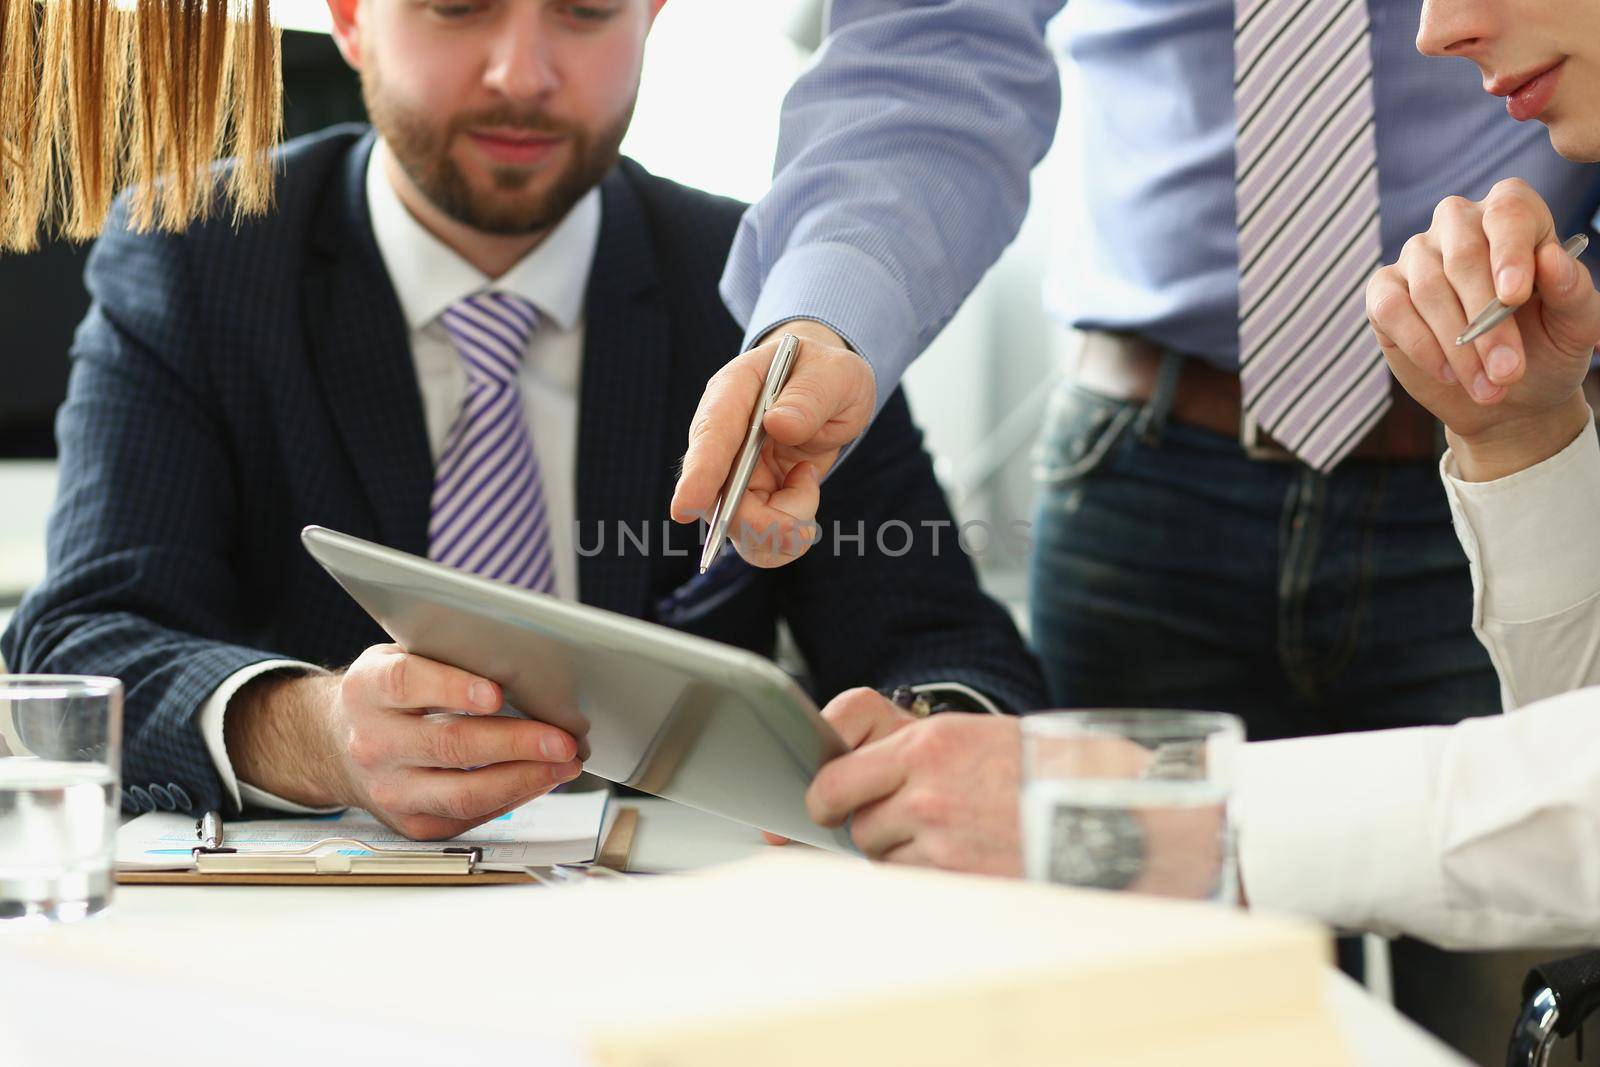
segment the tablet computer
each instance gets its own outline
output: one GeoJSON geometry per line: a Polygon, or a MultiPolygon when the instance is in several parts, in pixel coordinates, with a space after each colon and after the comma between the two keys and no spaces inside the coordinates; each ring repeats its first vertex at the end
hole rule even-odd
{"type": "Polygon", "coordinates": [[[803,797],[819,767],[846,749],[803,690],[777,664],[751,652],[630,617],[506,585],[331,530],[310,525],[301,534],[306,549],[400,646],[410,652],[478,674],[502,685],[509,711],[560,727],[576,738],[585,769],[600,777],[826,849],[855,853],[847,831],[821,828],[807,816],[803,797]]]}

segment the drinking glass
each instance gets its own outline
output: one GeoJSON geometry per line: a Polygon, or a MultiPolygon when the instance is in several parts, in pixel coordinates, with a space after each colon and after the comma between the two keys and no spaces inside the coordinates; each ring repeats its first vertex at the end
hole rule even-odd
{"type": "Polygon", "coordinates": [[[1021,719],[1023,743],[1021,806],[1025,874],[1032,879],[1093,888],[1125,890],[1174,897],[1229,902],[1238,900],[1238,877],[1229,805],[1234,757],[1245,736],[1241,719],[1224,713],[1156,710],[1084,710],[1035,713],[1021,719]]]}
{"type": "Polygon", "coordinates": [[[112,896],[112,862],[118,818],[122,691],[119,681],[109,678],[35,675],[0,675],[0,920],[31,918],[67,922],[104,910],[112,896]]]}

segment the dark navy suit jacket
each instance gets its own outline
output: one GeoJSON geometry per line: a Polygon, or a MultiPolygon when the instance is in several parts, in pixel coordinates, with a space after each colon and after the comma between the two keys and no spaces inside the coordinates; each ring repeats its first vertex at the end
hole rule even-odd
{"type": "MultiPolygon", "coordinates": [[[[75,339],[69,398],[59,414],[60,490],[49,524],[48,578],[25,600],[0,646],[13,670],[114,675],[125,683],[124,805],[222,809],[223,791],[196,722],[207,697],[235,670],[271,657],[340,665],[387,637],[300,548],[299,530],[312,522],[425,556],[433,470],[406,326],[375,244],[363,187],[371,134],[345,126],[285,146],[274,214],[238,227],[221,218],[179,236],[130,233],[120,208],[91,257],[86,277],[94,302],[75,339]]],[[[705,381],[741,343],[740,331],[719,300],[716,284],[743,206],[658,179],[626,160],[603,181],[603,222],[587,297],[576,464],[579,535],[590,550],[604,527],[605,550],[579,557],[580,599],[589,604],[675,626],[771,655],[780,617],[789,622],[819,699],[852,686],[959,680],[1020,711],[1043,699],[1036,668],[1005,611],[983,595],[951,531],[921,526],[951,519],[903,399],[898,393],[825,488],[821,524],[866,525],[862,542],[818,546],[796,564],[766,572],[726,559],[695,586],[699,531],[664,522],[687,429],[705,381]],[[918,538],[902,555],[903,528],[889,530],[882,552],[873,531],[888,520],[905,522],[918,538]],[[648,552],[614,536],[617,521],[652,533],[648,552]]]]}

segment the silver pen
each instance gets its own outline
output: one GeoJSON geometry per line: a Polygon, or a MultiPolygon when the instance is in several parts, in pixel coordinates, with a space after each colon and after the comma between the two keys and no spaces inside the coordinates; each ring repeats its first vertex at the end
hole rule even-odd
{"type": "MultiPolygon", "coordinates": [[[[1497,299],[1488,304],[1473,320],[1466,331],[1457,338],[1456,343],[1459,347],[1472,342],[1485,334],[1514,314],[1518,307],[1509,307],[1497,299]]],[[[1589,242],[1587,234],[1580,233],[1568,239],[1563,245],[1563,250],[1576,260],[1583,254],[1589,242]]]]}
{"type": "Polygon", "coordinates": [[[781,338],[762,391],[755,405],[743,447],[708,520],[710,529],[700,562],[699,571],[704,575],[718,554],[740,500],[746,490],[767,437],[763,427],[764,417],[787,382],[800,346],[799,337],[785,333],[781,338]]]}
{"type": "Polygon", "coordinates": [[[206,811],[197,823],[196,828],[197,837],[201,842],[201,848],[207,851],[213,851],[221,849],[224,837],[223,825],[220,813],[213,811],[206,811]]]}

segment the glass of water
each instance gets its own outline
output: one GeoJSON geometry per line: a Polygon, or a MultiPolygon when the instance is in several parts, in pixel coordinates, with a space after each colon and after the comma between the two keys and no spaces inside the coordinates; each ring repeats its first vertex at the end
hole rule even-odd
{"type": "Polygon", "coordinates": [[[109,905],[112,892],[112,862],[118,814],[122,687],[112,678],[33,675],[0,676],[0,920],[24,918],[70,921],[94,914],[109,905]]]}
{"type": "Polygon", "coordinates": [[[1238,897],[1237,869],[1229,807],[1234,757],[1245,736],[1241,719],[1224,713],[1145,710],[1087,710],[1037,713],[1023,717],[1021,812],[1025,874],[1031,879],[1080,886],[1233,903],[1238,897]]]}

